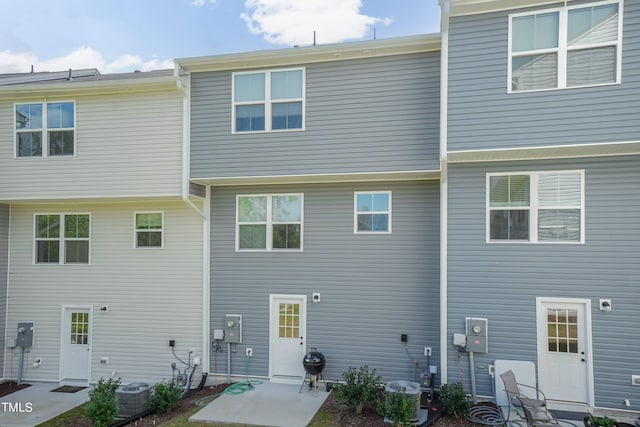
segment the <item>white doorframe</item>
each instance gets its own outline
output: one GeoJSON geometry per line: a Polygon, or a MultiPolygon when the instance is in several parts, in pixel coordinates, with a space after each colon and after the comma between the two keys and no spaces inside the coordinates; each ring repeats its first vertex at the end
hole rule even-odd
{"type": "MultiPolygon", "coordinates": [[[[301,309],[300,316],[300,328],[301,335],[300,342],[301,354],[299,360],[299,365],[302,370],[301,376],[291,376],[290,380],[293,383],[299,383],[304,376],[304,370],[302,367],[302,361],[303,357],[306,352],[307,318],[306,320],[307,306],[307,295],[279,294],[269,294],[269,377],[273,382],[274,378],[274,361],[273,350],[275,345],[276,326],[273,320],[276,313],[274,313],[274,304],[276,300],[283,299],[290,299],[297,300],[300,304],[301,309]]],[[[277,382],[290,382],[285,378],[278,378],[277,382]]]]}
{"type": "Polygon", "coordinates": [[[59,383],[80,384],[89,384],[91,376],[92,342],[93,336],[93,306],[89,305],[61,305],[61,312],[60,335],[60,348],[59,371],[59,383]],[[87,373],[86,381],[71,381],[73,382],[66,381],[63,377],[63,367],[65,339],[68,335],[66,329],[66,323],[65,314],[70,310],[75,310],[83,310],[88,311],[89,317],[88,342],[87,373]]]}
{"type": "Polygon", "coordinates": [[[547,339],[546,320],[546,314],[543,308],[543,304],[550,303],[563,303],[583,306],[585,318],[584,317],[585,329],[585,348],[586,368],[587,372],[586,376],[587,388],[587,404],[592,407],[595,405],[594,396],[593,356],[592,351],[592,332],[591,309],[591,299],[566,298],[548,297],[536,297],[536,316],[537,338],[538,383],[542,391],[544,391],[544,384],[540,384],[540,370],[544,368],[544,358],[542,352],[543,346],[546,346],[547,339]],[[540,326],[544,323],[544,327],[540,326]]]}

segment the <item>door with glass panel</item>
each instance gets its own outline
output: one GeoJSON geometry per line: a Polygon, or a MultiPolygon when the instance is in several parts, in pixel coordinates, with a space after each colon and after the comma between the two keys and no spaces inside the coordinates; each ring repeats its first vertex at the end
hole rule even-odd
{"type": "Polygon", "coordinates": [[[89,379],[89,372],[91,352],[91,341],[92,317],[90,308],[77,308],[65,307],[63,311],[62,336],[60,367],[60,380],[64,383],[86,383],[89,379]]]}
{"type": "Polygon", "coordinates": [[[305,331],[306,327],[306,296],[288,295],[271,295],[270,324],[270,376],[272,381],[286,382],[290,380],[299,382],[305,374],[302,361],[306,351],[305,331]]]}
{"type": "Polygon", "coordinates": [[[538,299],[538,364],[539,386],[549,399],[554,400],[575,402],[589,404],[591,395],[590,376],[591,363],[590,358],[590,332],[589,319],[587,313],[589,302],[580,300],[542,300],[538,299]]]}

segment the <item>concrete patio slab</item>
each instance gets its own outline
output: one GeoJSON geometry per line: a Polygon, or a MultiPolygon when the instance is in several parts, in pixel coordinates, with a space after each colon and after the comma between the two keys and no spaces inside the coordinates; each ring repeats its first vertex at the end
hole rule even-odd
{"type": "Polygon", "coordinates": [[[80,405],[87,401],[89,388],[84,389],[74,393],[68,393],[52,392],[52,390],[61,386],[57,383],[33,383],[32,381],[31,386],[1,398],[0,399],[0,426],[5,427],[32,427],[44,422],[80,405]]]}
{"type": "Polygon", "coordinates": [[[299,394],[300,386],[296,385],[265,382],[242,394],[234,395],[226,394],[219,397],[189,419],[191,421],[224,423],[276,427],[304,427],[310,422],[329,395],[326,391],[318,389],[317,394],[305,386],[299,394]]]}

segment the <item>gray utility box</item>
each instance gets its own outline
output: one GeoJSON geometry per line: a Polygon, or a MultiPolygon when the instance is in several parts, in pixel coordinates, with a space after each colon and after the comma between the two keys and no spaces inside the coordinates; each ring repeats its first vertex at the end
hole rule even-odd
{"type": "Polygon", "coordinates": [[[16,340],[16,347],[33,347],[33,338],[34,322],[19,322],[18,325],[18,332],[16,340]]]}
{"type": "Polygon", "coordinates": [[[469,352],[484,353],[488,353],[488,320],[485,318],[474,318],[466,317],[466,347],[469,352]]]}
{"type": "Polygon", "coordinates": [[[145,383],[132,383],[119,387],[116,391],[116,396],[119,408],[119,416],[131,417],[144,412],[150,409],[151,386],[145,383]]]}

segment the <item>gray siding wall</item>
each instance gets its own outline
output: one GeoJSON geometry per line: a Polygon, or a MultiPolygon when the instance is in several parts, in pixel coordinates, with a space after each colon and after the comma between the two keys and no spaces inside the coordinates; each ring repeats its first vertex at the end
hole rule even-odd
{"type": "Polygon", "coordinates": [[[306,65],[306,130],[300,131],[232,135],[232,71],[192,74],[191,141],[191,178],[260,176],[427,170],[438,170],[439,124],[439,52],[427,53],[306,65]]]}
{"type": "MultiPolygon", "coordinates": [[[[358,367],[367,364],[388,380],[414,378],[414,367],[404,350],[400,335],[408,334],[408,350],[425,368],[424,345],[433,347],[432,365],[439,365],[439,210],[439,186],[438,181],[253,187],[212,188],[211,329],[222,328],[225,314],[243,314],[243,342],[233,357],[233,374],[244,375],[244,347],[253,347],[253,355],[249,375],[268,376],[269,358],[269,294],[307,294],[307,348],[315,347],[327,357],[326,377],[335,380],[350,366],[358,367]],[[304,253],[259,253],[235,252],[235,206],[237,194],[260,194],[275,192],[304,192],[304,253]],[[353,213],[354,191],[372,191],[392,190],[393,233],[389,235],[355,235],[353,231],[353,213]],[[312,292],[320,292],[322,300],[319,304],[311,303],[312,292]]],[[[212,371],[226,372],[226,353],[213,354],[211,361],[212,371]]]]}
{"type": "MultiPolygon", "coordinates": [[[[609,157],[609,158],[562,161],[453,165],[449,169],[449,293],[448,336],[464,332],[464,317],[487,317],[489,321],[489,354],[476,354],[478,394],[493,395],[486,366],[496,359],[525,360],[536,362],[536,297],[558,297],[591,299],[593,354],[596,406],[640,410],[636,389],[631,384],[631,375],[638,372],[637,356],[640,346],[632,337],[640,321],[640,313],[637,308],[640,292],[637,283],[640,272],[640,223],[636,220],[640,199],[640,157],[609,157]],[[585,169],[585,244],[489,244],[485,242],[485,173],[521,171],[561,170],[585,169]],[[612,312],[600,312],[598,306],[598,298],[612,298],[612,312]],[[624,398],[631,399],[632,408],[623,408],[624,398]]],[[[456,366],[456,350],[449,344],[449,382],[462,381],[456,366]]],[[[468,359],[462,355],[460,364],[467,384],[469,377],[468,359]]]]}
{"type": "MultiPolygon", "coordinates": [[[[0,343],[5,343],[6,304],[7,298],[8,268],[8,261],[9,253],[8,249],[9,237],[10,211],[9,205],[0,204],[0,343]]],[[[0,376],[4,377],[4,352],[0,350],[0,376]]]]}
{"type": "Polygon", "coordinates": [[[622,84],[588,88],[582,88],[525,93],[507,94],[508,48],[508,11],[452,18],[450,26],[448,147],[450,151],[594,143],[637,140],[640,124],[637,119],[640,105],[637,101],[640,94],[640,2],[628,1],[624,3],[624,24],[622,74],[622,84]]]}

